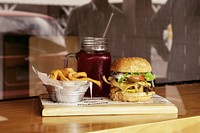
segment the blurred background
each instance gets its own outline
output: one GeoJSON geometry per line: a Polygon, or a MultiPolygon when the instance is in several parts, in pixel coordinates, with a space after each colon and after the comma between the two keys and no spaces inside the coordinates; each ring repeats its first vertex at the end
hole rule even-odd
{"type": "Polygon", "coordinates": [[[49,73],[52,69],[64,68],[64,56],[69,53],[79,51],[81,46],[81,38],[85,36],[102,36],[109,17],[111,12],[115,13],[106,36],[109,42],[109,50],[112,56],[112,60],[122,57],[127,57],[138,56],[146,58],[152,64],[153,72],[157,77],[155,83],[158,85],[172,84],[188,82],[197,82],[200,80],[199,31],[199,24],[200,6],[198,0],[120,0],[109,0],[109,5],[107,9],[103,3],[108,0],[101,0],[100,4],[97,0],[79,0],[73,1],[67,0],[43,1],[9,0],[0,0],[0,91],[0,99],[20,98],[30,96],[35,96],[47,92],[41,82],[33,71],[32,66],[42,72],[49,73]],[[95,17],[92,18],[94,14],[100,14],[95,17]]]}

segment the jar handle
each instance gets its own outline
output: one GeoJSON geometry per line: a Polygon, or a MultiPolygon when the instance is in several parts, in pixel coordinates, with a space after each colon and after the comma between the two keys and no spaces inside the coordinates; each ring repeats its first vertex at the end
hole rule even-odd
{"type": "Polygon", "coordinates": [[[64,59],[64,68],[69,67],[68,64],[69,66],[68,62],[69,58],[76,58],[76,53],[70,53],[66,55],[64,59]]]}

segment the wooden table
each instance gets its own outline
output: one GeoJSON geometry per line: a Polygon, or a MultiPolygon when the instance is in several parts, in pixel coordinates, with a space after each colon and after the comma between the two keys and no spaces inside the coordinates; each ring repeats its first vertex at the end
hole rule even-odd
{"type": "Polygon", "coordinates": [[[181,132],[187,132],[191,131],[194,133],[200,131],[198,124],[200,121],[200,83],[193,84],[187,84],[174,86],[170,86],[156,87],[155,90],[158,95],[165,97],[172,102],[177,106],[179,111],[177,119],[169,120],[171,117],[160,115],[118,115],[96,116],[81,116],[59,117],[42,117],[41,112],[39,108],[39,101],[38,97],[34,97],[25,99],[12,100],[0,101],[0,133],[6,133],[10,132],[21,133],[25,132],[32,133],[38,132],[58,133],[56,132],[62,133],[71,132],[69,133],[90,132],[102,132],[106,131],[115,133],[116,131],[123,132],[134,132],[138,133],[145,132],[151,132],[162,131],[162,129],[168,133],[180,131],[181,132]]]}

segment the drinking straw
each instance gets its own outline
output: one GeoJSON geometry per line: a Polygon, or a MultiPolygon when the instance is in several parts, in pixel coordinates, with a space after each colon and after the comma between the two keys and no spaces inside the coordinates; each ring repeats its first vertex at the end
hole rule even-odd
{"type": "Polygon", "coordinates": [[[115,13],[111,13],[110,17],[105,30],[103,36],[104,39],[107,33],[107,31],[111,22],[112,18],[114,14],[115,13]]]}

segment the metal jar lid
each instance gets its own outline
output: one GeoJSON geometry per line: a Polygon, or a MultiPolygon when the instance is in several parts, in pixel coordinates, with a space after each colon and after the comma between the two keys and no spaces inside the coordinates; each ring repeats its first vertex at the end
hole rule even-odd
{"type": "Polygon", "coordinates": [[[107,49],[108,43],[106,38],[94,37],[84,37],[82,43],[82,49],[85,51],[107,51],[107,49]]]}

